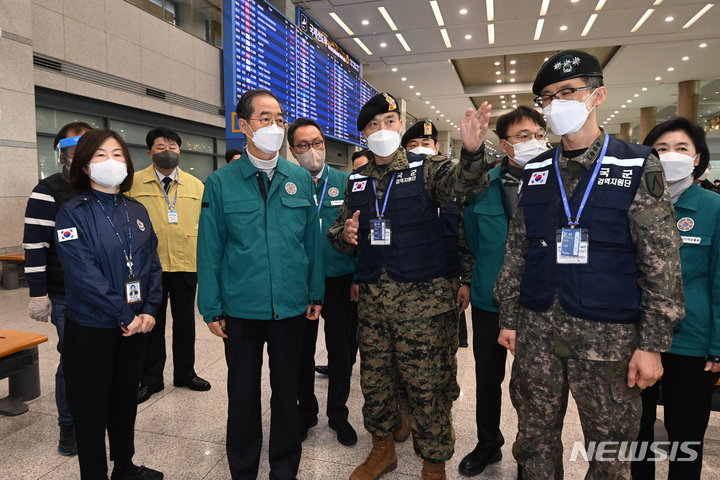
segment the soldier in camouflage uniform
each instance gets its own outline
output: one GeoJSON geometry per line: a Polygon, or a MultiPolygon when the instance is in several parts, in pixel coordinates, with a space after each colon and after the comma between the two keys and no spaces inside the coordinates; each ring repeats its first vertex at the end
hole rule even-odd
{"type": "MultiPolygon", "coordinates": [[[[573,49],[556,54],[543,64],[532,87],[554,133],[562,135],[562,144],[525,165],[518,207],[509,227],[505,259],[493,293],[499,306],[501,332],[498,340],[515,354],[510,387],[512,401],[518,413],[518,433],[512,450],[525,479],[563,479],[563,451],[561,434],[569,390],[576,402],[588,451],[592,441],[632,442],[638,435],[641,410],[640,390],[655,383],[663,373],[659,353],[669,350],[674,325],[684,317],[684,300],[678,248],[681,243],[659,160],[654,150],[611,138],[597,126],[595,108],[605,100],[607,92],[602,85],[602,70],[596,57],[573,49]],[[575,231],[582,229],[579,251],[574,251],[575,231]],[[566,230],[573,232],[565,250],[566,230]],[[580,201],[589,188],[587,203],[580,201]],[[563,187],[567,197],[566,204],[561,194],[563,187]]],[[[609,448],[601,462],[593,454],[586,479],[630,479],[630,463],[609,448]]]]}
{"type": "Polygon", "coordinates": [[[456,292],[445,276],[445,258],[437,204],[483,190],[488,184],[488,168],[483,144],[490,115],[490,105],[485,104],[474,114],[471,108],[466,112],[461,129],[464,146],[459,164],[454,164],[445,156],[427,156],[410,163],[400,144],[401,123],[396,101],[390,94],[382,93],[370,100],[360,111],[358,125],[375,156],[365,167],[350,176],[345,200],[339,211],[339,217],[327,234],[331,243],[341,251],[353,252],[361,245],[357,270],[360,287],[358,311],[359,319],[358,341],[361,355],[361,385],[365,400],[363,411],[366,429],[373,435],[373,448],[368,457],[351,475],[351,480],[373,480],[396,467],[397,461],[392,435],[402,426],[398,409],[398,371],[406,387],[413,419],[411,425],[415,451],[423,460],[423,480],[445,480],[445,461],[451,459],[454,449],[449,418],[444,406],[446,390],[453,377],[453,352],[448,330],[456,328],[456,292]]]}

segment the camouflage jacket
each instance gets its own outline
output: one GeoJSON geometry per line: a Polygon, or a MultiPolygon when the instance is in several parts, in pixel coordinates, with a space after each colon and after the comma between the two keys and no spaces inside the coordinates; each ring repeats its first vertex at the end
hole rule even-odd
{"type": "MultiPolygon", "coordinates": [[[[400,315],[405,318],[434,316],[454,309],[457,292],[456,286],[445,277],[422,282],[402,283],[394,282],[383,269],[377,284],[372,285],[360,284],[359,315],[370,315],[382,305],[386,314],[400,315]]],[[[462,150],[460,163],[453,163],[448,157],[441,155],[434,156],[424,163],[425,186],[431,199],[437,204],[483,191],[489,185],[488,164],[484,147],[477,152],[473,153],[462,150]]],[[[378,200],[382,200],[390,181],[393,172],[410,168],[404,149],[400,148],[388,167],[378,169],[374,159],[361,170],[362,174],[376,179],[378,200]]],[[[346,220],[352,217],[353,213],[348,206],[348,183],[345,200],[339,209],[339,215],[327,234],[330,243],[339,250],[345,252],[354,252],[359,246],[347,244],[343,241],[343,233],[346,220]]],[[[462,250],[459,245],[459,252],[462,271],[461,276],[466,274],[468,258],[461,254],[462,250]]],[[[458,242],[466,244],[464,238],[458,242]]]]}
{"type": "MultiPolygon", "coordinates": [[[[653,152],[648,158],[645,165],[642,180],[628,212],[631,235],[637,250],[637,264],[640,273],[638,283],[641,290],[641,303],[642,319],[636,324],[613,324],[593,321],[570,316],[561,307],[556,293],[553,305],[546,312],[534,312],[519,305],[520,286],[525,266],[524,256],[528,249],[523,206],[518,206],[511,220],[503,265],[495,285],[494,296],[499,306],[500,328],[517,330],[517,341],[530,342],[541,332],[552,331],[558,351],[565,351],[569,357],[591,360],[617,361],[628,359],[636,349],[655,352],[669,351],[674,327],[684,316],[685,310],[679,251],[682,241],[675,225],[675,216],[666,185],[659,197],[654,195],[648,185],[648,177],[654,178],[654,172],[662,172],[661,162],[653,152]]],[[[598,159],[605,136],[603,132],[583,155],[572,159],[563,156],[561,144],[559,166],[567,196],[570,196],[588,169],[598,159]]]]}

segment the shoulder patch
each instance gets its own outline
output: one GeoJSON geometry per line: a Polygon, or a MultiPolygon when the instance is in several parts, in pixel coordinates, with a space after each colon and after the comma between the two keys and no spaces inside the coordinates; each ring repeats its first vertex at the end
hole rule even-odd
{"type": "Polygon", "coordinates": [[[447,160],[448,157],[445,155],[440,154],[436,155],[430,156],[430,159],[433,161],[438,161],[438,162],[447,160]]]}
{"type": "Polygon", "coordinates": [[[660,198],[663,194],[665,188],[661,171],[655,171],[651,172],[646,172],[645,175],[646,186],[649,192],[655,197],[660,198]]]}

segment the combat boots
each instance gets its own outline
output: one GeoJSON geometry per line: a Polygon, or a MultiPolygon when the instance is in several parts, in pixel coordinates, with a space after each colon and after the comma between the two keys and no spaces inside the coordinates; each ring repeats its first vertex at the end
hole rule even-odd
{"type": "MultiPolygon", "coordinates": [[[[350,476],[350,480],[376,480],[383,474],[394,470],[397,465],[397,458],[392,436],[380,437],[373,436],[372,441],[373,444],[372,449],[365,461],[359,466],[354,471],[350,476]]],[[[445,477],[436,477],[440,479],[445,477]]]]}
{"type": "Polygon", "coordinates": [[[456,440],[456,435],[453,424],[452,410],[453,402],[447,401],[445,403],[445,409],[450,423],[451,431],[451,438],[453,442],[453,444],[456,440]]]}
{"type": "Polygon", "coordinates": [[[399,409],[401,414],[402,422],[401,428],[395,433],[394,437],[394,441],[402,443],[406,441],[409,437],[411,433],[409,423],[410,412],[409,401],[407,397],[400,396],[399,401],[399,409]]]}
{"type": "Polygon", "coordinates": [[[421,475],[422,480],[447,480],[445,469],[445,462],[435,463],[430,462],[424,460],[421,475]]]}

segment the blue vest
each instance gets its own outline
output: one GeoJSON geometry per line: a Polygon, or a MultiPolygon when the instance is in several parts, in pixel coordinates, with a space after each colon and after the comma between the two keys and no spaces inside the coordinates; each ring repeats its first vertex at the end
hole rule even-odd
{"type": "MultiPolygon", "coordinates": [[[[390,221],[391,232],[391,244],[387,246],[370,245],[370,222],[376,218],[376,198],[373,186],[373,179],[358,173],[350,176],[348,186],[348,203],[352,212],[360,210],[358,235],[361,248],[357,268],[358,280],[363,283],[374,284],[378,280],[382,267],[386,270],[391,279],[397,282],[415,282],[444,277],[446,273],[446,268],[441,219],[438,214],[438,205],[430,199],[425,187],[423,160],[409,163],[409,169],[398,171],[388,197],[384,218],[390,221]]],[[[385,197],[377,203],[381,210],[385,197]]]]}
{"type": "MultiPolygon", "coordinates": [[[[521,284],[520,305],[534,311],[543,312],[551,308],[556,290],[563,310],[572,316],[601,322],[631,324],[640,320],[641,291],[638,285],[637,252],[631,236],[628,218],[628,211],[639,186],[650,148],[610,138],[606,154],[580,219],[579,227],[589,230],[588,263],[581,265],[557,264],[556,230],[568,226],[553,158],[558,147],[541,155],[526,165],[523,173],[522,196],[519,203],[524,209],[526,232],[529,244],[525,257],[526,265],[521,284]]],[[[594,163],[578,184],[568,202],[574,220],[594,169],[594,163]]]]}

